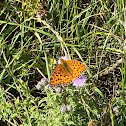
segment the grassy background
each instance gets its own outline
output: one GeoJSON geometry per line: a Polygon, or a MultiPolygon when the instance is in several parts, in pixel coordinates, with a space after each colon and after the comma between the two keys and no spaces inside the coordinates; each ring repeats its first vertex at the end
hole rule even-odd
{"type": "Polygon", "coordinates": [[[37,0],[18,0],[10,1],[12,0],[4,1],[4,0],[0,2],[0,124],[14,126],[20,125],[31,126],[68,126],[66,125],[75,126],[93,126],[93,124],[100,126],[121,126],[126,125],[126,85],[125,87],[126,81],[126,8],[124,0],[97,0],[99,1],[91,0],[47,0],[43,1],[37,0]],[[66,89],[66,104],[72,107],[71,111],[62,113],[60,110],[64,105],[63,99],[64,93],[56,93],[52,88],[48,89],[43,86],[41,90],[37,90],[35,87],[41,79],[44,76],[49,79],[55,63],[59,57],[66,55],[72,59],[76,59],[83,62],[87,65],[87,70],[83,73],[87,78],[87,82],[85,86],[77,89],[70,84],[66,89]]]}

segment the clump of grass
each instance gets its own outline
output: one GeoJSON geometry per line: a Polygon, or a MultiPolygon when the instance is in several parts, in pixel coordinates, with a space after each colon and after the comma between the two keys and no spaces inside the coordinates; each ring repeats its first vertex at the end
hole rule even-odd
{"type": "Polygon", "coordinates": [[[71,1],[67,0],[63,1],[42,1],[38,0],[29,2],[26,0],[24,2],[16,0],[12,1],[7,1],[0,2],[0,59],[0,119],[1,119],[0,123],[4,123],[7,125],[45,125],[49,126],[54,125],[59,126],[70,125],[85,126],[95,122],[95,125],[105,125],[120,126],[126,123],[125,119],[126,113],[125,107],[126,102],[125,98],[126,94],[125,88],[126,80],[126,62],[125,64],[126,56],[126,29],[125,25],[126,13],[125,2],[118,0],[116,2],[112,1],[84,1],[80,0],[76,1],[71,1]],[[84,73],[87,78],[87,82],[85,86],[78,89],[71,85],[67,86],[63,91],[58,93],[47,85],[42,85],[40,90],[36,90],[36,85],[40,82],[41,78],[46,77],[49,81],[51,72],[54,67],[54,63],[59,57],[66,55],[72,59],[76,59],[82,61],[87,65],[87,69],[84,73]],[[39,14],[42,15],[38,17],[35,16],[39,14]]]}

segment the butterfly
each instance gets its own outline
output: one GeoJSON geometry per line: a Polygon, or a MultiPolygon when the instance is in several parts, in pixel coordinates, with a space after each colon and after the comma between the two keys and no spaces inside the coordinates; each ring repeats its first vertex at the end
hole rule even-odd
{"type": "Polygon", "coordinates": [[[70,83],[75,79],[79,77],[86,68],[86,64],[85,66],[82,62],[75,60],[68,60],[60,59],[61,63],[56,67],[52,73],[50,80],[50,86],[56,86],[60,84],[66,85],[70,83]]]}

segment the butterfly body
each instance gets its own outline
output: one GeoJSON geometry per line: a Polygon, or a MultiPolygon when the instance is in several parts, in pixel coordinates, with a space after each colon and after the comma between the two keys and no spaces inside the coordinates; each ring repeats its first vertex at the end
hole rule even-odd
{"type": "Polygon", "coordinates": [[[70,76],[74,76],[72,75],[73,71],[70,66],[67,59],[67,61],[66,61],[62,59],[61,60],[61,65],[60,69],[61,73],[63,73],[70,76]]]}
{"type": "Polygon", "coordinates": [[[61,60],[61,64],[58,65],[53,72],[50,79],[50,84],[51,86],[55,86],[59,84],[64,84],[64,85],[68,84],[73,80],[79,77],[81,74],[86,68],[86,67],[82,62],[75,60],[67,60],[59,59],[61,60]]]}

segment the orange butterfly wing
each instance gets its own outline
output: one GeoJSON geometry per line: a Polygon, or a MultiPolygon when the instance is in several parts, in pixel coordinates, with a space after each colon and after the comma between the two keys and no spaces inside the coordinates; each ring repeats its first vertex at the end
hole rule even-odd
{"type": "Polygon", "coordinates": [[[74,60],[67,60],[66,63],[67,63],[67,67],[71,69],[68,70],[71,70],[71,74],[68,74],[64,72],[63,67],[61,64],[58,65],[53,72],[50,79],[50,84],[51,86],[55,86],[59,84],[64,84],[64,85],[68,84],[74,79],[75,79],[80,76],[82,72],[86,69],[86,66],[82,63],[78,61],[74,60]]]}
{"type": "Polygon", "coordinates": [[[81,74],[86,68],[86,67],[82,62],[75,60],[67,60],[68,66],[71,66],[69,67],[73,70],[73,74],[71,75],[73,75],[73,79],[78,78],[81,74]]]}
{"type": "Polygon", "coordinates": [[[59,64],[55,69],[52,74],[50,80],[50,85],[55,85],[53,86],[60,84],[64,83],[63,82],[63,76],[61,72],[61,64],[59,64]]]}

